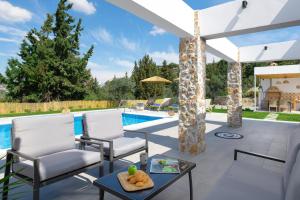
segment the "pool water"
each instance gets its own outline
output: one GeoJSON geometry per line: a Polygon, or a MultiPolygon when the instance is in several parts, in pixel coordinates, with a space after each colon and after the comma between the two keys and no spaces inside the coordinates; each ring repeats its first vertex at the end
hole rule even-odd
{"type": "MultiPolygon", "coordinates": [[[[124,126],[141,123],[145,122],[150,121],[161,119],[161,117],[148,116],[131,114],[126,113],[122,113],[122,120],[123,126],[124,126]]],[[[0,149],[5,149],[10,148],[11,144],[10,143],[11,124],[3,124],[5,125],[0,125],[0,149]]],[[[78,117],[74,117],[74,129],[75,133],[73,133],[77,136],[82,134],[83,133],[82,120],[82,116],[76,116],[78,117]]]]}

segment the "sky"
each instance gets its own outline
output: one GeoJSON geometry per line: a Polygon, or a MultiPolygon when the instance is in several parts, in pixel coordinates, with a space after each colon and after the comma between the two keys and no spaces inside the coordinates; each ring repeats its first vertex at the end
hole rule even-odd
{"type": "MultiPolygon", "coordinates": [[[[82,18],[84,30],[81,36],[81,52],[83,53],[87,51],[91,45],[95,46],[94,53],[88,65],[93,75],[102,83],[115,77],[120,77],[126,73],[131,74],[134,62],[148,53],[154,59],[157,64],[161,64],[162,60],[178,63],[178,49],[179,39],[175,36],[127,12],[108,3],[104,0],[67,0],[74,5],[70,13],[76,19],[82,18]]],[[[59,0],[0,0],[0,73],[5,72],[7,65],[7,60],[12,57],[16,57],[18,52],[21,41],[29,30],[34,27],[39,28],[45,19],[47,13],[54,13],[59,0]]],[[[296,39],[300,39],[300,26],[282,29],[233,37],[229,38],[238,46],[242,46],[283,41],[296,39]]],[[[186,0],[185,2],[195,9],[202,9],[222,3],[228,2],[230,0],[186,0]]]]}

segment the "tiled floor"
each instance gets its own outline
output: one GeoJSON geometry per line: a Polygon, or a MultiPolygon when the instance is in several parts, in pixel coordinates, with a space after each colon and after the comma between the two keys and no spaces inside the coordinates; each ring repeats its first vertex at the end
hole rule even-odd
{"type": "MultiPolygon", "coordinates": [[[[207,148],[205,152],[197,156],[190,156],[187,154],[183,154],[178,151],[177,130],[178,121],[170,122],[166,124],[147,128],[146,129],[152,132],[150,136],[150,155],[162,154],[189,160],[197,163],[197,167],[193,170],[194,194],[196,200],[203,200],[214,186],[218,180],[231,165],[233,161],[233,149],[238,148],[248,150],[285,159],[285,153],[287,140],[287,136],[294,131],[299,133],[300,125],[297,123],[291,123],[248,120],[243,120],[243,127],[238,129],[233,129],[226,127],[226,114],[211,113],[207,113],[207,148]],[[227,140],[218,138],[213,135],[218,131],[225,131],[236,132],[245,136],[240,140],[227,140]]],[[[41,191],[41,199],[70,199],[74,200],[85,199],[98,199],[98,190],[91,184],[97,174],[96,169],[83,174],[79,177],[73,177],[45,187],[41,191]]],[[[189,190],[188,189],[188,177],[184,177],[153,199],[164,200],[170,199],[179,200],[188,199],[189,190]]],[[[272,170],[280,172],[282,169],[282,165],[260,159],[242,156],[238,159],[253,163],[272,170]]],[[[126,160],[116,163],[116,169],[138,160],[138,154],[126,158],[126,160]]],[[[21,189],[28,192],[26,199],[30,199],[31,187],[25,186],[21,189]]],[[[106,194],[106,199],[114,200],[118,198],[106,194]]]]}

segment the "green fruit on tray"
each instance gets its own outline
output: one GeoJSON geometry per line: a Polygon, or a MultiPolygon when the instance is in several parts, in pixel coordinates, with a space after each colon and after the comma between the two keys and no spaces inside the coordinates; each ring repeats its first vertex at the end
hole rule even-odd
{"type": "Polygon", "coordinates": [[[160,159],[159,164],[164,165],[168,164],[167,163],[167,161],[165,160],[161,160],[160,159]]]}
{"type": "Polygon", "coordinates": [[[128,167],[128,174],[130,175],[134,175],[137,171],[137,167],[134,165],[132,165],[128,167]]]}

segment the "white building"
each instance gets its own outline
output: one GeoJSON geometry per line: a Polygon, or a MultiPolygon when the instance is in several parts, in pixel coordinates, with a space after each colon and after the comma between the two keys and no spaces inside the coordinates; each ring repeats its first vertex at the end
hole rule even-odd
{"type": "Polygon", "coordinates": [[[286,66],[274,66],[260,67],[256,67],[254,73],[256,79],[260,79],[260,85],[258,93],[257,105],[259,109],[266,110],[271,109],[269,110],[286,111],[300,111],[300,65],[288,65],[286,66]]]}

